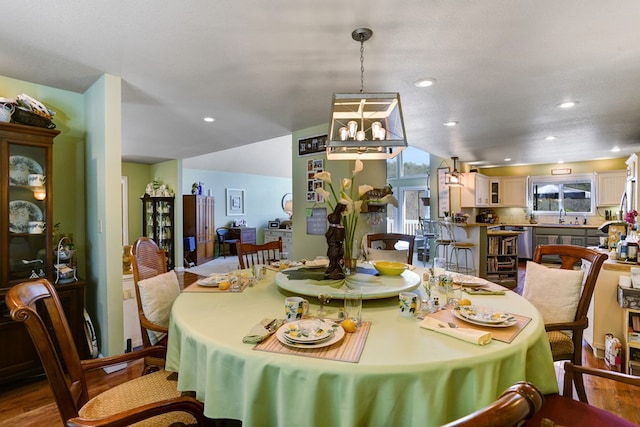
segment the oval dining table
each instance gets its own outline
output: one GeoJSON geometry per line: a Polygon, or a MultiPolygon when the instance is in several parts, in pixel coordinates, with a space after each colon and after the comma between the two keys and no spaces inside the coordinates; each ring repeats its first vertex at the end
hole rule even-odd
{"type": "MultiPolygon", "coordinates": [[[[548,340],[541,317],[530,303],[514,292],[506,291],[504,295],[471,296],[474,304],[490,305],[498,310],[532,318],[510,343],[493,340],[487,345],[480,346],[419,327],[419,319],[400,316],[397,297],[364,300],[362,318],[370,327],[362,353],[356,363],[255,350],[253,344],[243,343],[243,336],[263,318],[284,318],[284,298],[294,294],[276,285],[275,272],[269,271],[260,281],[238,293],[182,292],[174,303],[171,314],[166,369],[178,373],[178,390],[196,392],[196,398],[204,402],[205,415],[211,418],[226,418],[242,420],[244,426],[398,426],[403,425],[438,426],[468,414],[492,402],[508,387],[518,381],[530,381],[544,393],[558,393],[558,387],[548,340]]],[[[318,310],[318,299],[307,295],[313,312],[318,310]]],[[[336,314],[342,301],[335,301],[327,308],[336,314]]],[[[415,273],[422,277],[423,268],[416,268],[415,273]]]]}

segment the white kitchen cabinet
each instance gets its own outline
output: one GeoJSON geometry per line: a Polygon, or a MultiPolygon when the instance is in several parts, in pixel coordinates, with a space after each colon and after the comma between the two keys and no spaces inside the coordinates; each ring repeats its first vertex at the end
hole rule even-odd
{"type": "Polygon", "coordinates": [[[291,256],[292,252],[292,229],[264,229],[264,244],[273,241],[277,241],[280,237],[282,238],[283,252],[289,253],[291,256]]]}
{"type": "Polygon", "coordinates": [[[627,179],[627,173],[624,169],[619,171],[601,172],[597,173],[597,206],[619,206],[623,193],[624,193],[627,179]]]}
{"type": "Polygon", "coordinates": [[[489,201],[489,205],[498,207],[502,205],[501,178],[491,177],[488,181],[489,201]]]}
{"type": "Polygon", "coordinates": [[[489,181],[487,176],[477,173],[466,173],[463,177],[463,186],[461,190],[461,207],[480,207],[489,206],[489,181]]]}
{"type": "Polygon", "coordinates": [[[501,192],[500,199],[500,205],[504,207],[527,207],[527,177],[502,177],[500,181],[500,188],[501,192]]]}

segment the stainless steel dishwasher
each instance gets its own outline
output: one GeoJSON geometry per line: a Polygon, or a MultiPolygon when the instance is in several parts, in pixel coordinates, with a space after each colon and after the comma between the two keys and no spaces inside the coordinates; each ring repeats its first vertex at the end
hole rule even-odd
{"type": "Polygon", "coordinates": [[[522,232],[522,234],[518,236],[518,258],[523,259],[533,259],[533,227],[526,227],[514,227],[514,230],[522,232]]]}

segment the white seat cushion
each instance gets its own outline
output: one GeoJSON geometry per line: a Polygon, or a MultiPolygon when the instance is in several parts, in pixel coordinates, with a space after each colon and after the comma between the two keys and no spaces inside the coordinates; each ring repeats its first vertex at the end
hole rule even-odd
{"type": "Polygon", "coordinates": [[[408,262],[408,250],[387,250],[371,248],[367,248],[367,260],[372,261],[392,261],[406,263],[408,262]]]}
{"type": "MultiPolygon", "coordinates": [[[[143,311],[148,320],[156,324],[167,327],[169,326],[170,312],[173,303],[180,293],[180,288],[178,279],[174,270],[172,271],[139,281],[138,284],[143,311]]],[[[149,331],[149,336],[152,344],[155,344],[163,338],[165,334],[160,333],[153,331],[149,331]]]]}
{"type": "Polygon", "coordinates": [[[532,303],[542,315],[545,324],[573,321],[581,293],[584,273],[582,270],[568,270],[556,268],[550,268],[534,262],[527,261],[523,297],[532,303]]]}

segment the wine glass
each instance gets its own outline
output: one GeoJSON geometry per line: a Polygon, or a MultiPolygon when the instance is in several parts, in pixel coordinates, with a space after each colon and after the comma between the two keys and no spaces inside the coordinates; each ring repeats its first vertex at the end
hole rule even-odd
{"type": "Polygon", "coordinates": [[[321,293],[318,295],[318,299],[320,303],[320,307],[317,313],[317,317],[321,319],[327,316],[327,312],[324,309],[324,305],[329,303],[331,300],[331,294],[321,293]]]}

